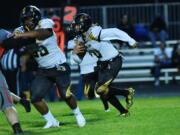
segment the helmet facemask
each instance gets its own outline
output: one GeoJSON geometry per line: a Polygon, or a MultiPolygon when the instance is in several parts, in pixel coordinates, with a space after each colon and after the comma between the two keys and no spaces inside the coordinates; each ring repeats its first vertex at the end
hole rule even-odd
{"type": "Polygon", "coordinates": [[[39,9],[37,7],[33,6],[28,6],[24,8],[21,13],[20,17],[20,21],[23,26],[25,29],[25,30],[29,31],[30,30],[34,30],[41,18],[41,14],[39,9]]]}
{"type": "Polygon", "coordinates": [[[81,14],[77,14],[75,17],[74,22],[74,30],[76,34],[81,34],[85,32],[90,28],[92,24],[91,17],[88,15],[84,13],[79,13],[81,14]]]}

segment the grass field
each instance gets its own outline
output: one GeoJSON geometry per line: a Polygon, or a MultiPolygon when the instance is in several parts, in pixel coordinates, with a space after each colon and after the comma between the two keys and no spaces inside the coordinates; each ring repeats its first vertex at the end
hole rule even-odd
{"type": "MultiPolygon", "coordinates": [[[[111,106],[111,111],[106,113],[102,110],[102,105],[99,100],[87,101],[80,101],[79,105],[87,121],[87,125],[82,128],[77,127],[75,119],[72,114],[70,110],[64,102],[53,103],[49,103],[49,107],[58,120],[60,121],[62,125],[60,128],[56,128],[43,130],[42,129],[45,123],[44,121],[33,107],[31,113],[25,113],[23,108],[18,105],[16,107],[18,111],[21,123],[24,130],[27,131],[26,135],[180,135],[180,98],[176,97],[170,98],[137,98],[134,105],[130,111],[132,116],[125,118],[118,116],[118,112],[111,106]]],[[[0,113],[0,135],[5,135],[12,134],[11,129],[2,113],[0,113]]]]}

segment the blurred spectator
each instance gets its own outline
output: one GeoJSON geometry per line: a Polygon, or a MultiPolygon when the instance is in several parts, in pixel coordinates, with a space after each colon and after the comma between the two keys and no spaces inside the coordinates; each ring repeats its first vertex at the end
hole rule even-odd
{"type": "Polygon", "coordinates": [[[135,39],[138,41],[145,41],[149,40],[149,31],[147,27],[143,24],[136,24],[135,27],[135,39]]]}
{"type": "Polygon", "coordinates": [[[157,48],[155,48],[154,53],[154,57],[155,67],[152,68],[152,74],[154,75],[155,79],[155,86],[158,86],[160,84],[159,80],[160,74],[160,69],[163,68],[170,67],[171,65],[172,49],[170,48],[166,48],[166,45],[165,44],[161,42],[159,47],[157,48]]]}
{"type": "Polygon", "coordinates": [[[180,42],[178,43],[173,47],[172,56],[172,65],[173,67],[177,67],[178,69],[179,74],[180,72],[180,42]]]}
{"type": "Polygon", "coordinates": [[[167,27],[165,22],[161,17],[159,14],[154,20],[150,26],[150,28],[149,37],[151,41],[153,46],[156,47],[156,42],[158,39],[162,42],[165,43],[165,40],[166,42],[168,36],[167,31],[167,27]]]}
{"type": "Polygon", "coordinates": [[[47,11],[47,16],[45,17],[51,18],[55,17],[59,17],[59,14],[58,16],[56,12],[53,8],[49,8],[48,13],[47,11]]]}
{"type": "Polygon", "coordinates": [[[118,28],[121,30],[125,31],[127,33],[132,37],[134,37],[134,27],[132,23],[127,14],[124,14],[120,23],[119,25],[118,23],[118,28]]]}

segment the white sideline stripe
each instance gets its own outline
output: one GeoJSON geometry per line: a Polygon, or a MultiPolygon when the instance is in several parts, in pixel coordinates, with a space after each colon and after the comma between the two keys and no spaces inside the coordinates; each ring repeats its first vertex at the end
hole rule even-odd
{"type": "MultiPolygon", "coordinates": [[[[170,40],[166,41],[166,43],[167,45],[176,44],[178,43],[178,40],[170,40]]],[[[149,41],[145,42],[141,43],[141,44],[148,45],[152,45],[152,42],[149,41]]],[[[156,44],[160,44],[160,41],[157,41],[156,44]]]]}
{"type": "Polygon", "coordinates": [[[162,69],[161,72],[177,72],[179,70],[175,68],[168,68],[166,69],[162,69]]]}
{"type": "MultiPolygon", "coordinates": [[[[152,56],[154,53],[154,49],[152,48],[142,48],[144,49],[140,48],[141,49],[131,49],[133,50],[129,49],[123,49],[119,51],[121,52],[128,55],[129,54],[133,54],[142,53],[150,53],[152,56]]],[[[172,47],[167,47],[170,48],[172,49],[172,47]]],[[[140,54],[138,54],[138,55],[139,55],[140,54]]],[[[126,57],[127,57],[127,56],[126,55],[126,57]]]]}
{"type": "Polygon", "coordinates": [[[71,73],[71,77],[77,77],[81,75],[78,73],[71,73]]]}
{"type": "Polygon", "coordinates": [[[77,80],[73,80],[72,79],[71,84],[78,84],[78,81],[77,80]]]}
{"type": "Polygon", "coordinates": [[[140,56],[142,55],[138,56],[125,56],[124,60],[126,61],[133,60],[133,61],[136,60],[153,60],[155,58],[153,57],[155,56],[151,55],[142,56],[144,55],[140,56]]]}
{"type": "Polygon", "coordinates": [[[135,49],[131,50],[129,49],[125,49],[119,50],[123,53],[133,53],[131,54],[136,53],[141,53],[139,52],[148,53],[152,53],[153,55],[154,49],[152,48],[147,48],[145,49],[135,49]]]}
{"type": "Polygon", "coordinates": [[[70,66],[71,70],[77,70],[78,69],[78,65],[72,65],[70,66]]]}
{"type": "Polygon", "coordinates": [[[154,62],[145,62],[141,63],[125,63],[121,66],[124,68],[131,67],[150,67],[154,66],[154,62]]]}
{"type": "Polygon", "coordinates": [[[128,71],[124,70],[120,71],[118,74],[118,76],[125,75],[135,75],[148,74],[150,73],[150,70],[148,69],[146,70],[126,70],[128,71]]]}

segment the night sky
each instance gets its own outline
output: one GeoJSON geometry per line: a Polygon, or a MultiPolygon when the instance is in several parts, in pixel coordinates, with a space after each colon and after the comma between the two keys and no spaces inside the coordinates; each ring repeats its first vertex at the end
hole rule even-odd
{"type": "MultiPolygon", "coordinates": [[[[35,5],[40,8],[49,7],[60,7],[64,5],[65,5],[68,0],[2,0],[0,6],[0,15],[1,19],[0,24],[0,28],[4,28],[9,29],[16,27],[19,25],[19,14],[22,8],[27,5],[35,5]]],[[[155,1],[159,1],[161,4],[162,0],[71,0],[71,3],[79,6],[83,6],[100,5],[111,5],[124,4],[143,3],[151,3],[155,1]]],[[[180,0],[163,0],[163,2],[170,2],[175,1],[173,2],[177,2],[180,0]]]]}

